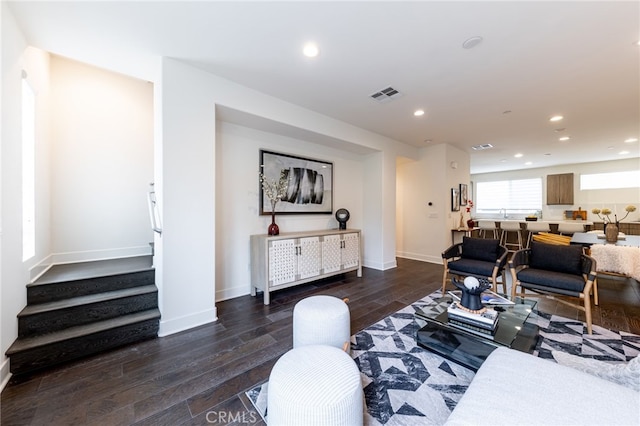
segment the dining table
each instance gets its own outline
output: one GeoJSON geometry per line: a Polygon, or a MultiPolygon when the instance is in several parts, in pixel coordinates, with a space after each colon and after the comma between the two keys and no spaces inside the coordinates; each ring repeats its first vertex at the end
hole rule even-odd
{"type": "Polygon", "coordinates": [[[583,245],[581,246],[589,247],[595,244],[603,244],[621,246],[640,247],[640,235],[619,235],[617,242],[607,242],[603,234],[594,232],[589,232],[587,233],[574,233],[570,241],[570,244],[583,245]]]}

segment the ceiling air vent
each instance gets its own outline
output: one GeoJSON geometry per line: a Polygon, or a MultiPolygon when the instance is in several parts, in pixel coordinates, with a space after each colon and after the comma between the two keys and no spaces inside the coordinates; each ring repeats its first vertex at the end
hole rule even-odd
{"type": "Polygon", "coordinates": [[[370,99],[371,98],[376,101],[381,103],[390,101],[394,99],[402,96],[402,93],[395,89],[391,87],[387,87],[370,95],[370,99]]]}
{"type": "Polygon", "coordinates": [[[490,149],[493,148],[493,145],[489,144],[484,144],[480,145],[477,145],[472,147],[472,149],[477,151],[482,150],[490,149]]]}

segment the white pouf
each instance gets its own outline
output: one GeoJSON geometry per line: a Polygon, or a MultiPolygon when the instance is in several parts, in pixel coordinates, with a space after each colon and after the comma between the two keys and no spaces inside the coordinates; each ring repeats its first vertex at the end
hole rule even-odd
{"type": "Polygon", "coordinates": [[[269,426],[290,425],[294,426],[307,425],[356,425],[361,426],[363,422],[364,399],[359,370],[351,357],[343,351],[332,346],[320,345],[309,345],[292,349],[281,357],[274,366],[269,377],[267,396],[267,421],[269,426]]]}
{"type": "Polygon", "coordinates": [[[332,296],[321,295],[305,298],[296,304],[293,311],[293,348],[308,345],[326,345],[343,348],[346,342],[350,342],[350,314],[347,304],[342,300],[332,296]]]}

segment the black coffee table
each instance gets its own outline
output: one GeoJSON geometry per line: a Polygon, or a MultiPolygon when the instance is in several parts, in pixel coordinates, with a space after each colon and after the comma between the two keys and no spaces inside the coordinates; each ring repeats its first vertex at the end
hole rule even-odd
{"type": "Polygon", "coordinates": [[[504,311],[500,313],[497,329],[493,336],[477,333],[461,326],[453,325],[448,322],[447,308],[453,300],[450,294],[436,300],[437,303],[416,312],[416,317],[426,322],[425,326],[418,330],[416,338],[418,345],[466,367],[476,371],[492,351],[499,347],[507,347],[525,352],[532,353],[539,339],[538,326],[526,321],[538,302],[532,300],[516,298],[514,305],[503,305],[504,311]]]}

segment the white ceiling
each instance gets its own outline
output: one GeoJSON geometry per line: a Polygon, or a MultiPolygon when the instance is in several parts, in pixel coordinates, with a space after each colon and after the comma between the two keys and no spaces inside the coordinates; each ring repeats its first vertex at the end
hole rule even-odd
{"type": "Polygon", "coordinates": [[[76,52],[117,51],[129,54],[160,55],[179,59],[246,86],[408,144],[423,147],[429,144],[448,143],[471,153],[471,172],[476,173],[640,157],[640,143],[625,143],[626,138],[640,138],[640,45],[640,2],[594,2],[479,2],[236,2],[77,2],[8,2],[30,44],[57,54],[76,52]],[[383,105],[372,100],[369,95],[390,85],[404,95],[383,105]],[[320,55],[312,60],[301,55],[302,45],[311,39],[320,46],[320,55]],[[474,36],[482,36],[484,41],[473,49],[462,49],[463,41],[474,36]],[[471,146],[490,143],[495,148],[475,153],[471,146]],[[547,121],[555,113],[566,117],[558,124],[547,121]],[[427,114],[417,119],[411,113],[421,107],[427,114]],[[572,138],[566,142],[557,141],[564,134],[572,138]]]}

